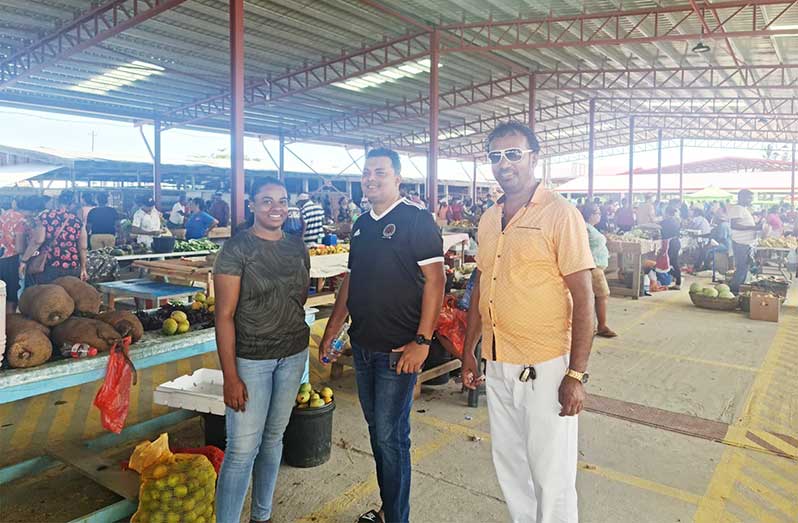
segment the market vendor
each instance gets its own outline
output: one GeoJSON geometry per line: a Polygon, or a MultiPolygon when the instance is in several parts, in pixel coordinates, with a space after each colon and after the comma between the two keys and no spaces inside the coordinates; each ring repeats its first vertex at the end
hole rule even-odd
{"type": "Polygon", "coordinates": [[[116,241],[116,228],[117,214],[116,210],[108,205],[108,193],[102,192],[97,195],[98,205],[90,210],[87,215],[86,228],[91,249],[95,250],[114,246],[116,241]]]}
{"type": "Polygon", "coordinates": [[[212,229],[219,225],[219,221],[209,214],[204,211],[205,202],[200,198],[193,198],[188,205],[191,213],[186,220],[185,229],[186,227],[186,236],[186,240],[206,238],[212,229]]]}
{"type": "Polygon", "coordinates": [[[19,205],[14,205],[0,213],[0,278],[6,285],[6,313],[8,314],[16,312],[20,282],[19,270],[20,266],[20,254],[24,252],[26,248],[27,236],[29,228],[27,219],[30,212],[26,205],[31,198],[27,198],[19,205]]]}
{"type": "Polygon", "coordinates": [[[601,210],[599,206],[589,202],[580,209],[586,224],[590,249],[596,267],[591,270],[592,286],[595,298],[595,306],[597,321],[596,335],[605,338],[613,338],[618,335],[607,326],[607,306],[610,289],[604,272],[609,263],[609,252],[607,246],[607,239],[595,226],[601,220],[601,210]]]}
{"type": "Polygon", "coordinates": [[[754,199],[754,193],[747,189],[743,189],[738,192],[738,203],[727,206],[726,216],[730,222],[732,246],[735,268],[734,276],[729,284],[731,291],[737,295],[739,288],[746,280],[749,272],[751,249],[756,240],[757,232],[761,230],[762,224],[756,222],[749,209],[754,199]]]}
{"type": "Polygon", "coordinates": [[[145,198],[141,203],[141,207],[134,213],[130,233],[136,236],[136,241],[150,249],[153,242],[153,237],[159,236],[165,231],[162,226],[160,213],[155,206],[155,201],[151,198],[145,198]]]}
{"type": "Polygon", "coordinates": [[[74,194],[70,191],[63,191],[58,197],[57,208],[42,211],[36,219],[33,231],[25,252],[20,259],[20,272],[25,274],[26,286],[50,283],[61,276],[73,276],[87,279],[86,266],[87,243],[86,232],[80,217],[69,210],[74,203],[74,194]]]}

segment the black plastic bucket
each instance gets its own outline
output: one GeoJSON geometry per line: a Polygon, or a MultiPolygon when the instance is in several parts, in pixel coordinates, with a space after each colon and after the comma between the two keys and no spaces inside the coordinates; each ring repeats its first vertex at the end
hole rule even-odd
{"type": "Polygon", "coordinates": [[[205,445],[213,445],[224,451],[226,448],[226,433],[225,416],[221,415],[216,415],[208,413],[203,413],[205,445]]]}
{"type": "Polygon", "coordinates": [[[331,454],[333,414],[335,407],[334,401],[322,407],[316,408],[293,409],[289,423],[284,434],[283,443],[283,457],[287,465],[300,468],[316,467],[325,463],[329,460],[331,454]]]}

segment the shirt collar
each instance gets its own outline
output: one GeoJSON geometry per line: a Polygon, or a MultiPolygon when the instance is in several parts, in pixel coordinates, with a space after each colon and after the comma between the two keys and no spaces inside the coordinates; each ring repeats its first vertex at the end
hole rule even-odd
{"type": "Polygon", "coordinates": [[[400,197],[387,209],[379,215],[375,214],[373,207],[370,211],[370,216],[376,221],[378,221],[384,217],[393,210],[401,203],[405,202],[404,198],[400,197]]]}
{"type": "MultiPolygon", "coordinates": [[[[530,204],[540,204],[546,196],[550,191],[543,186],[541,182],[539,182],[535,189],[530,199],[527,203],[526,206],[530,204]]],[[[504,194],[497,200],[497,204],[503,205],[506,200],[506,194],[504,194]]]]}

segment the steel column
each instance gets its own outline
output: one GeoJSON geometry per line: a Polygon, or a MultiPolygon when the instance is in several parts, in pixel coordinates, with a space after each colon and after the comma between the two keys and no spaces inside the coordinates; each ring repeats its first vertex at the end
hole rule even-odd
{"type": "Polygon", "coordinates": [[[244,106],[245,102],[244,97],[244,0],[230,0],[229,23],[231,74],[231,116],[230,120],[231,150],[231,223],[232,232],[240,224],[244,222],[245,217],[244,210],[244,106]]]}
{"type": "Polygon", "coordinates": [[[279,136],[278,166],[278,179],[285,181],[285,136],[282,131],[279,136]]]}
{"type": "Polygon", "coordinates": [[[430,136],[428,152],[427,194],[429,210],[437,211],[437,185],[438,179],[437,174],[438,152],[439,112],[439,80],[440,34],[438,30],[434,30],[431,39],[430,69],[429,92],[430,107],[429,112],[429,122],[430,136]]]}
{"type": "Polygon", "coordinates": [[[596,104],[595,99],[590,99],[589,105],[588,154],[588,199],[592,199],[594,188],[594,167],[595,145],[595,114],[596,104]]]}
{"type": "MultiPolygon", "coordinates": [[[[476,204],[477,196],[477,179],[478,165],[475,157],[472,161],[473,169],[472,188],[471,192],[472,196],[472,202],[476,204]]],[[[794,166],[794,161],[793,164],[794,166]]]]}
{"type": "Polygon", "coordinates": [[[536,109],[536,81],[535,74],[533,73],[529,75],[528,102],[528,125],[533,131],[535,130],[536,120],[535,107],[536,109]]]}
{"type": "Polygon", "coordinates": [[[790,193],[791,197],[791,206],[794,211],[796,207],[795,200],[796,178],[796,144],[794,141],[792,144],[791,173],[791,189],[790,193]]]}
{"type": "Polygon", "coordinates": [[[161,127],[159,119],[154,119],[154,140],[153,163],[153,197],[156,207],[160,209],[161,203],[161,186],[162,182],[161,173],[161,127]]]}
{"type": "Polygon", "coordinates": [[[684,139],[680,137],[679,146],[679,200],[681,201],[683,198],[683,186],[684,164],[684,139]]]}
{"type": "Polygon", "coordinates": [[[628,194],[627,207],[633,208],[633,181],[634,159],[634,137],[635,117],[630,115],[629,120],[629,158],[628,177],[629,175],[628,184],[628,194]]]}
{"type": "Polygon", "coordinates": [[[662,174],[662,129],[658,129],[657,136],[657,181],[656,202],[660,202],[661,198],[662,174]]]}

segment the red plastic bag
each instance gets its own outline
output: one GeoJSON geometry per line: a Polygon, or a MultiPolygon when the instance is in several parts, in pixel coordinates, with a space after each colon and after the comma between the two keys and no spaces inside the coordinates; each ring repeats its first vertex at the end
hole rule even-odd
{"type": "Polygon", "coordinates": [[[445,349],[457,358],[461,358],[463,352],[466,332],[467,320],[467,313],[457,308],[457,300],[452,296],[447,296],[445,300],[439,316],[437,328],[438,337],[447,339],[450,343],[442,343],[445,349]]]}
{"type": "Polygon", "coordinates": [[[660,250],[657,255],[656,264],[655,268],[662,271],[669,271],[671,268],[670,260],[668,255],[669,245],[670,239],[661,240],[661,246],[660,250]]]}
{"type": "Polygon", "coordinates": [[[131,385],[136,383],[136,370],[128,355],[129,349],[132,340],[130,336],[123,338],[121,346],[116,343],[111,349],[105,379],[94,400],[94,405],[101,411],[101,421],[104,428],[117,434],[122,431],[128,413],[130,392],[131,385]]]}

